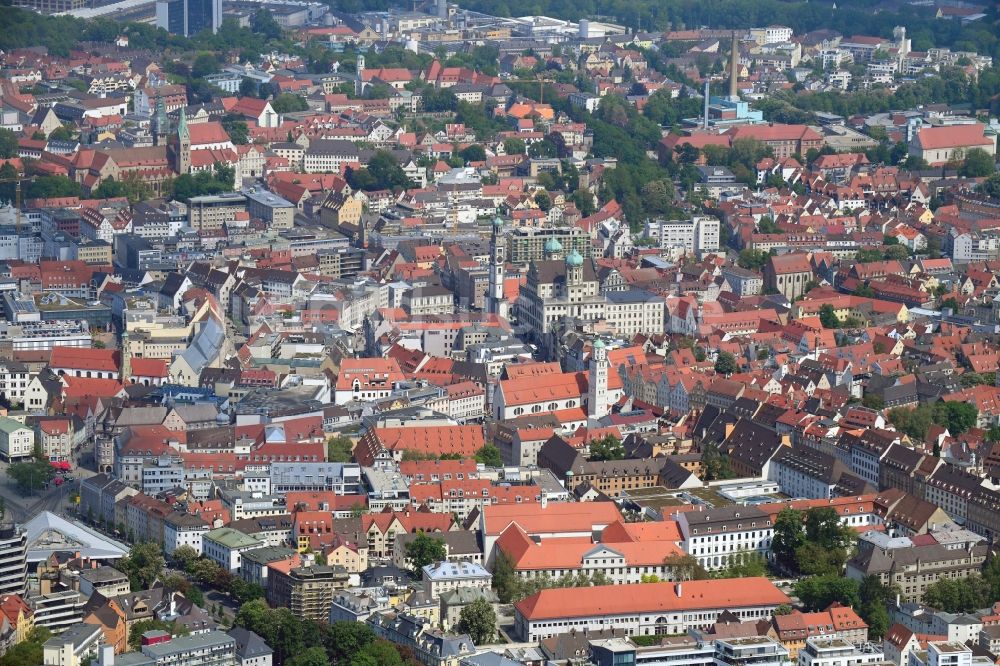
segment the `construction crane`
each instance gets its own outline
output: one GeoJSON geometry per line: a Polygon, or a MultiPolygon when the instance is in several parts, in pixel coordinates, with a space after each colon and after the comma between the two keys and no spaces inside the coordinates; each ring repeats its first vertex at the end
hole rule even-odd
{"type": "Polygon", "coordinates": [[[15,185],[15,199],[14,203],[15,209],[15,227],[17,234],[20,234],[22,229],[22,188],[21,183],[25,181],[32,182],[36,180],[37,176],[19,176],[12,178],[6,178],[0,179],[0,184],[13,182],[15,185]]]}

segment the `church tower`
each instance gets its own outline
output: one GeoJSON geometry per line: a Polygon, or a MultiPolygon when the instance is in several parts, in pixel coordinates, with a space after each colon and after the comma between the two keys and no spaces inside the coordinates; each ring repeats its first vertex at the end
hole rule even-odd
{"type": "Polygon", "coordinates": [[[191,141],[189,129],[187,123],[185,110],[181,107],[175,142],[173,148],[173,159],[175,171],[179,174],[186,174],[190,173],[191,152],[191,141]]]}
{"type": "Polygon", "coordinates": [[[591,427],[599,420],[608,415],[608,377],[610,365],[608,360],[606,344],[601,340],[597,338],[594,342],[590,362],[588,384],[588,415],[591,427]]]}
{"type": "Polygon", "coordinates": [[[487,308],[489,313],[507,317],[507,305],[504,299],[505,255],[502,238],[500,237],[503,221],[499,216],[493,220],[490,246],[491,256],[491,261],[487,299],[487,308]]]}
{"type": "Polygon", "coordinates": [[[544,245],[543,250],[544,258],[547,260],[557,260],[561,258],[563,249],[561,243],[554,237],[548,239],[544,245]]]}
{"type": "Polygon", "coordinates": [[[154,130],[153,137],[155,146],[166,146],[168,142],[169,124],[165,107],[165,101],[163,97],[159,96],[156,103],[156,112],[154,118],[154,130]]]}
{"type": "Polygon", "coordinates": [[[121,378],[120,380],[123,385],[127,385],[130,381],[132,376],[131,361],[129,338],[127,330],[123,330],[121,338],[120,352],[121,356],[121,378]]]}
{"type": "Polygon", "coordinates": [[[579,285],[583,282],[583,266],[584,260],[582,256],[578,251],[574,249],[567,255],[565,260],[566,270],[566,283],[567,287],[579,285]]]}
{"type": "Polygon", "coordinates": [[[355,90],[355,94],[360,97],[364,92],[365,84],[364,86],[363,74],[365,70],[365,59],[364,55],[358,55],[356,61],[356,77],[357,75],[355,90]]]}

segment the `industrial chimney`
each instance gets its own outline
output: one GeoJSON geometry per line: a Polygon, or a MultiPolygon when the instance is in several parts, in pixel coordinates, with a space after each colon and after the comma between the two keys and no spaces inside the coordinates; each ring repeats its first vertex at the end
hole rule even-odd
{"type": "Polygon", "coordinates": [[[730,84],[729,93],[730,101],[738,101],[739,97],[738,90],[739,52],[739,42],[735,29],[732,33],[731,59],[730,66],[730,84]]]}
{"type": "Polygon", "coordinates": [[[709,115],[710,93],[710,81],[707,77],[704,83],[704,98],[703,105],[704,103],[703,120],[703,129],[708,130],[709,126],[709,115]]]}

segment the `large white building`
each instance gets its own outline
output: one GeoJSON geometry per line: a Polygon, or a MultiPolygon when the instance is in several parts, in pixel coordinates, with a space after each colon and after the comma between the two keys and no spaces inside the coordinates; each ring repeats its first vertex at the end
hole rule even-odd
{"type": "Polygon", "coordinates": [[[194,549],[200,556],[203,552],[203,537],[209,531],[209,527],[202,518],[198,516],[176,512],[164,520],[163,528],[164,536],[164,552],[169,556],[173,554],[176,549],[182,546],[188,546],[194,549]]]}
{"type": "Polygon", "coordinates": [[[566,633],[615,629],[634,636],[685,634],[689,629],[707,628],[712,625],[724,611],[734,614],[742,621],[755,621],[770,618],[777,607],[789,603],[789,598],[765,577],[688,581],[681,583],[652,583],[625,585],[546,589],[515,603],[515,632],[522,640],[533,643],[548,637],[566,633]]]}
{"type": "Polygon", "coordinates": [[[798,666],[872,666],[885,663],[885,656],[881,643],[868,643],[857,645],[841,637],[829,636],[822,637],[818,636],[808,638],[804,647],[798,651],[798,666]]]}
{"type": "Polygon", "coordinates": [[[645,230],[645,237],[654,240],[661,249],[673,250],[678,254],[694,255],[700,258],[704,254],[718,251],[720,240],[720,220],[714,217],[704,216],[696,216],[689,220],[670,220],[658,219],[646,221],[645,230]]]}
{"type": "Polygon", "coordinates": [[[0,456],[7,462],[19,460],[32,455],[34,449],[35,437],[34,431],[18,421],[5,417],[0,417],[0,456]]]}
{"type": "Polygon", "coordinates": [[[681,544],[686,553],[697,558],[701,565],[710,570],[724,569],[729,563],[731,557],[754,551],[768,558],[771,554],[771,545],[776,517],[784,508],[806,511],[812,508],[827,507],[833,508],[840,515],[842,524],[852,527],[874,526],[881,523],[873,502],[875,495],[865,495],[860,497],[793,501],[753,506],[735,505],[679,514],[678,523],[683,539],[681,544]]]}
{"type": "Polygon", "coordinates": [[[422,567],[422,575],[425,592],[433,599],[439,598],[442,593],[465,587],[485,590],[491,587],[492,575],[479,564],[463,561],[459,562],[444,561],[422,567]]]}
{"type": "Polygon", "coordinates": [[[249,550],[263,547],[267,545],[265,541],[249,536],[238,531],[227,527],[222,527],[205,533],[202,537],[203,554],[208,558],[213,560],[228,571],[233,572],[240,570],[241,554],[249,550]]]}

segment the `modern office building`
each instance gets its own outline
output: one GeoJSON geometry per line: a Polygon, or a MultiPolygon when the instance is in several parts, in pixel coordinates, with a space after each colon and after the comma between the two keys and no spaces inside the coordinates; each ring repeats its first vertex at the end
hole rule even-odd
{"type": "Polygon", "coordinates": [[[192,36],[204,30],[209,30],[214,33],[219,29],[222,21],[222,0],[158,0],[156,7],[156,25],[171,33],[186,36],[192,36]]]}
{"type": "Polygon", "coordinates": [[[23,595],[26,588],[27,564],[26,565],[27,542],[25,532],[16,528],[13,524],[0,525],[0,594],[14,594],[23,595]]]}
{"type": "Polygon", "coordinates": [[[884,663],[886,659],[881,644],[866,643],[856,644],[843,638],[834,636],[809,638],[806,642],[805,647],[798,652],[798,666],[871,666],[884,663]]]}

